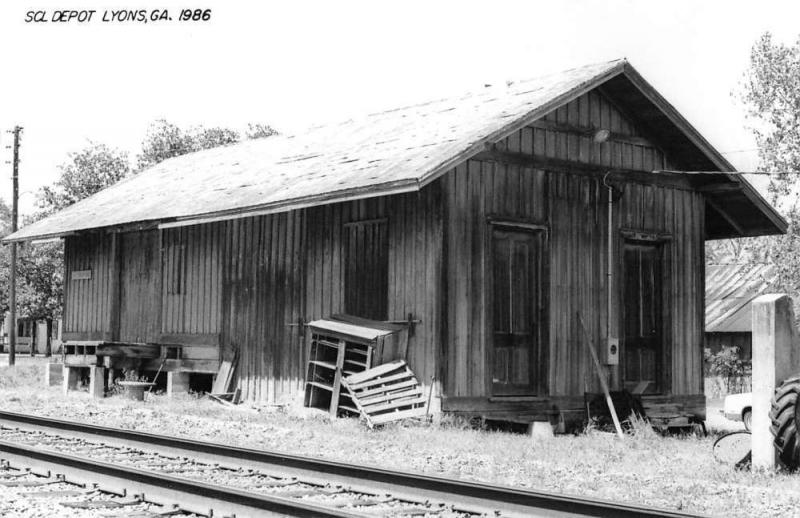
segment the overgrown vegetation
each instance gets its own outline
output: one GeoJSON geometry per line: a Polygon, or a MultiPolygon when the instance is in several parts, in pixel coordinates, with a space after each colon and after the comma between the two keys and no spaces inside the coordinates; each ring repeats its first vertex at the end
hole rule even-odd
{"type": "Polygon", "coordinates": [[[726,393],[734,393],[740,391],[741,385],[739,381],[744,376],[750,374],[750,363],[741,359],[739,347],[733,346],[722,346],[720,350],[715,353],[709,348],[704,348],[704,364],[706,376],[717,376],[725,381],[725,385],[726,393]]]}

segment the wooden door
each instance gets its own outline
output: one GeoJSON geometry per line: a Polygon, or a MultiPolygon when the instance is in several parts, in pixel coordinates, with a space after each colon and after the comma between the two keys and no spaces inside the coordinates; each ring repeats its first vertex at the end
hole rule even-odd
{"type": "Polygon", "coordinates": [[[493,372],[492,395],[531,395],[544,394],[546,390],[546,362],[543,340],[544,323],[543,298],[543,267],[544,231],[529,231],[494,228],[492,234],[492,325],[492,352],[493,372]]]}
{"type": "Polygon", "coordinates": [[[623,339],[621,357],[623,368],[622,377],[626,390],[633,390],[640,386],[647,393],[660,393],[663,388],[663,360],[662,337],[663,321],[661,287],[664,282],[662,268],[662,248],[660,244],[629,242],[624,245],[623,298],[623,339]]]}
{"type": "Polygon", "coordinates": [[[124,233],[120,235],[120,262],[119,341],[137,343],[157,342],[160,336],[161,297],[160,282],[160,252],[158,231],[124,233]]]}

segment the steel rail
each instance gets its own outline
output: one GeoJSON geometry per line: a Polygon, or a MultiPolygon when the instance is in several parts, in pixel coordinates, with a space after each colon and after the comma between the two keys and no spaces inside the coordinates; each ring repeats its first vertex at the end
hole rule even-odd
{"type": "MultiPolygon", "coordinates": [[[[158,447],[157,451],[199,455],[217,462],[224,462],[267,470],[271,469],[342,484],[390,492],[394,495],[411,495],[456,505],[460,507],[469,506],[492,512],[497,511],[523,516],[550,516],[648,518],[653,517],[682,518],[702,516],[676,511],[549,492],[529,490],[470,481],[454,480],[441,477],[326,460],[283,453],[228,446],[214,443],[54,419],[39,416],[0,411],[0,425],[22,425],[36,428],[113,440],[144,449],[158,447]]],[[[5,444],[0,442],[0,450],[5,451],[5,444]]]]}
{"type": "Polygon", "coordinates": [[[66,482],[82,485],[97,484],[104,490],[120,494],[141,495],[148,501],[163,505],[178,504],[181,509],[200,515],[281,516],[345,518],[355,517],[364,518],[364,514],[356,513],[304,503],[297,500],[255,493],[134,468],[120,466],[106,462],[87,459],[59,452],[52,452],[33,447],[0,441],[0,455],[10,463],[50,473],[62,474],[66,482]]]}

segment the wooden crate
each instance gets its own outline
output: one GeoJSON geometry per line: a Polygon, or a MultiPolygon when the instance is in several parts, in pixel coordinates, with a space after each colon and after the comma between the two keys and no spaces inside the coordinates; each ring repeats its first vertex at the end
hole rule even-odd
{"type": "Polygon", "coordinates": [[[307,367],[304,406],[326,409],[334,416],[342,414],[351,414],[358,415],[359,411],[353,404],[348,394],[341,392],[341,377],[364,371],[372,366],[373,347],[371,341],[360,337],[343,335],[326,328],[322,322],[311,326],[311,340],[309,350],[309,358],[307,367]]]}
{"type": "Polygon", "coordinates": [[[414,374],[402,359],[372,368],[363,372],[350,375],[342,379],[343,386],[361,415],[370,427],[403,419],[427,415],[427,399],[414,374]]]}

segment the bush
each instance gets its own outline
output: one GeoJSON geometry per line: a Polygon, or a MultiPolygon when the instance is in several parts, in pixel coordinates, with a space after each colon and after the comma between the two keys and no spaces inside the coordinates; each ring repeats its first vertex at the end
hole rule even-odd
{"type": "Polygon", "coordinates": [[[713,354],[710,348],[704,348],[705,367],[707,375],[713,376],[717,376],[725,380],[727,393],[733,392],[734,381],[741,378],[749,373],[749,363],[742,360],[739,353],[739,348],[735,346],[722,346],[719,352],[713,354]]]}

